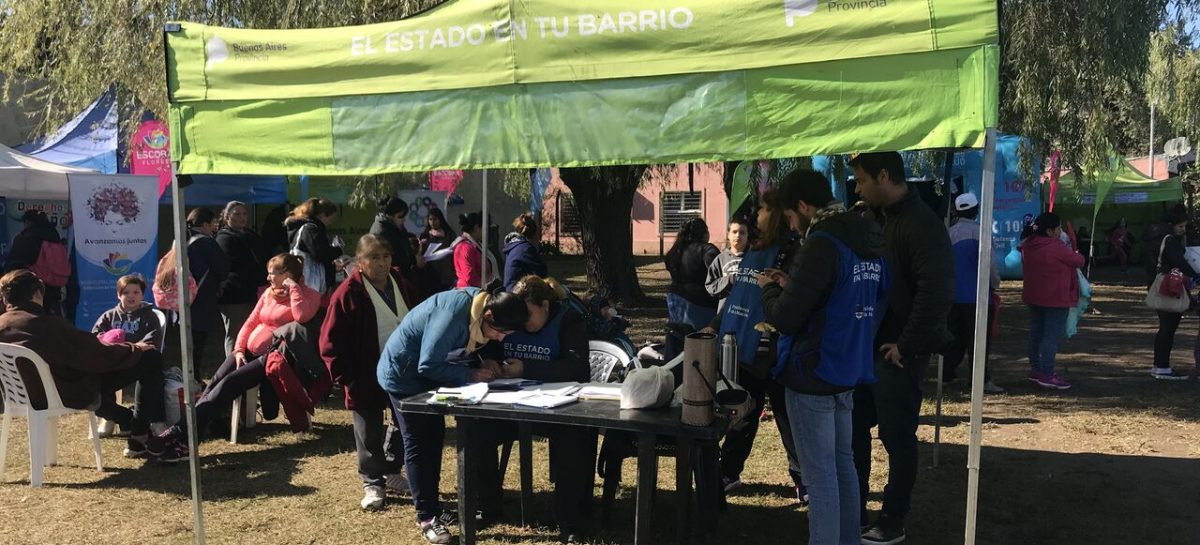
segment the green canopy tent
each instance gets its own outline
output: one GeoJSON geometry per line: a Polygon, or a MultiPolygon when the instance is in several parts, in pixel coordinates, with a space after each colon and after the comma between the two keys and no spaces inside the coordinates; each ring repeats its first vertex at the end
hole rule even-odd
{"type": "Polygon", "coordinates": [[[1158,222],[1163,207],[1170,203],[1182,202],[1184,196],[1181,178],[1177,177],[1163,180],[1151,178],[1137,170],[1124,159],[1114,159],[1110,169],[1094,175],[1094,187],[1089,187],[1076,177],[1074,172],[1063,173],[1059,181],[1059,194],[1068,196],[1068,201],[1057,204],[1056,209],[1063,218],[1075,217],[1077,213],[1090,213],[1092,234],[1089,255],[1094,255],[1098,221],[1102,211],[1113,211],[1122,217],[1131,215],[1149,222],[1158,222]]]}
{"type": "MultiPolygon", "coordinates": [[[[778,158],[884,150],[985,147],[982,225],[991,224],[999,58],[997,8],[995,0],[916,0],[819,2],[815,0],[694,0],[686,5],[655,0],[580,2],[576,0],[453,0],[406,20],[358,27],[302,30],[248,30],[172,22],[165,32],[171,150],[179,174],[367,175],[397,171],[584,166],[778,158]]],[[[975,366],[965,543],[974,543],[984,368],[975,366]]],[[[192,461],[197,543],[204,538],[193,426],[192,461]]],[[[991,259],[991,229],[981,229],[981,270],[985,276],[991,259]]],[[[976,353],[985,353],[986,314],[977,312],[976,353]]],[[[183,186],[175,184],[178,233],[182,233],[183,186]]],[[[185,360],[190,351],[186,311],[182,331],[185,360]]],[[[977,300],[986,301],[986,277],[980,280],[977,300]]]]}

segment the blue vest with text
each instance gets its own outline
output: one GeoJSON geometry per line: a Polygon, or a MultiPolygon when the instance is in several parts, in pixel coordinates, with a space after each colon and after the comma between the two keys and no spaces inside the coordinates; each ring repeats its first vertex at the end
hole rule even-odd
{"type": "Polygon", "coordinates": [[[524,361],[549,361],[559,358],[560,344],[559,337],[562,321],[567,311],[566,306],[559,306],[557,312],[551,317],[540,331],[532,333],[522,330],[518,330],[505,336],[503,343],[504,358],[514,358],[524,361]]]}
{"type": "Polygon", "coordinates": [[[733,332],[737,340],[739,362],[749,366],[753,364],[762,334],[755,326],[764,321],[764,313],[761,300],[762,290],[758,283],[757,275],[774,264],[779,249],[777,245],[761,250],[747,251],[742,260],[729,294],[723,304],[721,321],[719,331],[722,336],[726,333],[733,332]]]}

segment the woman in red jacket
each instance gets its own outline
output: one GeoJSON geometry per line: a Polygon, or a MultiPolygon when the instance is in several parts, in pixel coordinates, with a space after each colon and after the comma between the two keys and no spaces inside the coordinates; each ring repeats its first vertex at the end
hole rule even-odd
{"type": "MultiPolygon", "coordinates": [[[[392,265],[391,245],[380,236],[366,235],[359,239],[355,253],[357,268],[333,293],[320,336],[320,351],[334,381],[342,386],[345,392],[345,408],[353,412],[353,428],[358,461],[358,471],[363,483],[364,496],[360,504],[365,511],[383,508],[386,488],[400,493],[407,491],[407,485],[399,474],[403,460],[403,442],[397,429],[389,427],[385,435],[383,411],[391,406],[375,375],[381,348],[411,308],[419,303],[409,285],[392,265]],[[388,461],[384,452],[392,454],[392,460],[388,461]]],[[[391,421],[398,422],[394,413],[391,421]]]]}
{"type": "Polygon", "coordinates": [[[1084,265],[1084,257],[1061,242],[1059,237],[1062,231],[1060,218],[1051,212],[1039,216],[1030,228],[1032,232],[1022,243],[1023,299],[1031,311],[1030,335],[1028,352],[1031,368],[1029,379],[1042,387],[1064,390],[1072,386],[1054,372],[1055,359],[1060,341],[1064,337],[1068,310],[1078,304],[1080,287],[1076,270],[1084,265]]]}
{"type": "MultiPolygon", "coordinates": [[[[462,235],[454,244],[453,260],[457,280],[455,288],[481,287],[482,261],[485,254],[481,245],[483,231],[485,227],[483,216],[479,213],[462,214],[459,219],[462,235]]],[[[495,259],[487,252],[488,261],[487,266],[487,272],[488,282],[499,278],[495,259]]]]}
{"type": "MultiPolygon", "coordinates": [[[[321,294],[303,283],[303,263],[299,257],[288,254],[279,254],[268,261],[267,268],[268,288],[259,299],[254,309],[239,332],[234,351],[219,368],[195,406],[195,425],[197,430],[203,432],[220,407],[226,407],[245,392],[264,383],[266,376],[266,356],[274,340],[273,334],[276,329],[293,322],[304,323],[314,318],[320,309],[321,294]]],[[[188,453],[186,422],[181,422],[163,433],[168,455],[173,459],[187,459],[188,453]]]]}

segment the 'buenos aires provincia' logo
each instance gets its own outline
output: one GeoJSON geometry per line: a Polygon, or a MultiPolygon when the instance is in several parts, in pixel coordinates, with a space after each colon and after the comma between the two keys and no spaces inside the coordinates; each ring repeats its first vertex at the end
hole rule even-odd
{"type": "Polygon", "coordinates": [[[886,7],[888,3],[887,0],[783,0],[786,25],[790,28],[794,26],[797,18],[805,17],[814,14],[822,3],[828,12],[838,12],[879,8],[886,7]]]}
{"type": "Polygon", "coordinates": [[[272,53],[288,51],[288,44],[276,42],[227,42],[219,36],[213,36],[206,41],[206,69],[212,69],[217,65],[231,59],[241,61],[268,62],[272,53]]]}

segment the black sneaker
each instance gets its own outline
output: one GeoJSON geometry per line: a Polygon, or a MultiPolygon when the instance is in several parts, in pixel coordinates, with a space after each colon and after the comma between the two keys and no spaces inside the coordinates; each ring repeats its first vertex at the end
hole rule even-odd
{"type": "Polygon", "coordinates": [[[459,526],[459,520],[457,512],[453,510],[446,509],[433,520],[435,520],[446,526],[459,526]]]}
{"type": "Polygon", "coordinates": [[[162,454],[156,457],[160,462],[169,463],[175,463],[188,461],[190,456],[190,451],[186,442],[177,438],[170,440],[166,440],[162,454]]]}
{"type": "Polygon", "coordinates": [[[159,438],[153,435],[149,435],[140,440],[133,437],[127,438],[127,445],[123,452],[124,457],[129,458],[137,458],[158,457],[162,455],[165,450],[163,441],[159,438]]]}
{"type": "Polygon", "coordinates": [[[866,529],[862,535],[861,540],[861,545],[895,545],[904,542],[906,538],[906,533],[902,523],[898,522],[894,522],[885,517],[880,517],[880,519],[866,529]]]}

